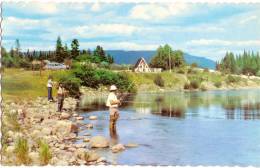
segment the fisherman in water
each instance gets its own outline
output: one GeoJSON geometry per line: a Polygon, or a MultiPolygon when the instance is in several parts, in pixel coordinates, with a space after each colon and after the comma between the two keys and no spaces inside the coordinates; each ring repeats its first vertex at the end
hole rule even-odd
{"type": "Polygon", "coordinates": [[[112,85],[110,88],[110,92],[108,96],[106,104],[109,108],[110,116],[110,132],[116,132],[116,122],[119,117],[119,113],[118,106],[119,106],[121,102],[118,99],[116,94],[117,88],[115,85],[112,85]]]}

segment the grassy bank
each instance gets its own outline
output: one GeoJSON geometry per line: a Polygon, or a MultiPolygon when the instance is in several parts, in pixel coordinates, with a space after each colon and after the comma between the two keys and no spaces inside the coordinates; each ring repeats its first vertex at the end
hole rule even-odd
{"type": "Polygon", "coordinates": [[[184,90],[186,84],[191,90],[211,90],[226,89],[255,88],[260,87],[260,78],[248,78],[243,76],[224,74],[219,73],[221,72],[212,72],[201,70],[193,70],[191,71],[187,69],[177,69],[171,72],[165,71],[159,74],[153,73],[137,73],[129,72],[127,73],[132,81],[138,86],[138,91],[158,91],[163,89],[166,90],[184,90]],[[155,83],[155,80],[158,75],[161,76],[162,82],[163,80],[164,85],[163,87],[159,86],[155,83]]]}
{"type": "MultiPolygon", "coordinates": [[[[172,72],[166,71],[158,74],[152,73],[140,73],[126,72],[130,80],[135,84],[138,91],[158,91],[162,89],[167,90],[183,90],[185,85],[191,83],[198,86],[194,89],[201,90],[229,89],[238,88],[249,88],[260,87],[260,79],[254,78],[249,79],[244,77],[239,76],[227,75],[216,72],[200,71],[199,70],[190,72],[187,70],[179,71],[181,70],[176,70],[172,72]],[[154,81],[157,75],[160,75],[165,85],[162,87],[156,85],[154,81]]],[[[42,74],[40,75],[39,71],[30,71],[19,69],[5,69],[3,73],[2,86],[2,95],[5,100],[11,99],[12,100],[21,100],[34,99],[40,96],[47,96],[47,90],[46,85],[49,75],[52,75],[54,78],[61,75],[69,72],[67,71],[42,71],[42,74]]],[[[54,97],[56,94],[56,89],[54,89],[54,97]]]]}
{"type": "MultiPolygon", "coordinates": [[[[63,71],[42,71],[41,76],[39,72],[40,71],[29,71],[21,69],[8,69],[6,68],[2,74],[2,93],[3,99],[19,100],[30,99],[35,99],[36,97],[43,96],[47,96],[47,90],[46,83],[47,85],[48,76],[51,75],[55,76],[59,73],[66,73],[63,71]]],[[[54,89],[54,95],[56,95],[56,89],[54,89]]]]}

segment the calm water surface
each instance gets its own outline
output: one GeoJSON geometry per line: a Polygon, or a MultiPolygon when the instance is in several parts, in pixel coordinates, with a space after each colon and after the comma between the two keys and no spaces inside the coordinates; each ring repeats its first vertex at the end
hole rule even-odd
{"type": "Polygon", "coordinates": [[[83,120],[87,123],[92,122],[95,128],[92,130],[85,130],[79,133],[82,134],[89,132],[93,135],[103,135],[110,139],[112,143],[136,143],[140,146],[136,148],[130,148],[123,152],[116,154],[111,153],[107,148],[98,151],[112,162],[123,165],[203,165],[207,166],[211,165],[246,166],[251,165],[256,166],[260,166],[260,90],[233,90],[231,91],[214,91],[185,93],[183,92],[159,93],[154,94],[150,93],[142,93],[141,94],[128,96],[120,109],[120,118],[117,125],[117,135],[110,135],[108,127],[109,123],[109,113],[104,105],[105,97],[95,98],[86,96],[82,100],[82,107],[88,111],[82,112],[86,117],[92,115],[97,115],[99,119],[95,121],[83,120]]]}

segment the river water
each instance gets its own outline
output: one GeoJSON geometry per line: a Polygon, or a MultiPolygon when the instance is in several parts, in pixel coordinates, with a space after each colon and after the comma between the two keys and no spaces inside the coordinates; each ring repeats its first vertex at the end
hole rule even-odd
{"type": "Polygon", "coordinates": [[[153,93],[141,93],[127,97],[124,103],[120,109],[120,118],[117,124],[117,134],[110,135],[108,126],[109,124],[109,114],[104,104],[105,100],[105,96],[96,98],[85,96],[82,100],[81,106],[86,110],[81,114],[86,117],[93,115],[98,116],[98,120],[93,121],[85,120],[86,124],[90,122],[94,124],[94,129],[81,131],[80,135],[87,133],[94,135],[103,135],[110,139],[111,143],[123,143],[121,144],[133,143],[140,144],[135,148],[130,148],[120,153],[114,154],[108,149],[100,149],[98,152],[104,156],[110,161],[122,165],[190,165],[194,166],[199,165],[210,166],[214,165],[227,166],[247,166],[251,165],[256,166],[260,166],[260,90],[230,90],[228,91],[185,92],[153,93]]]}

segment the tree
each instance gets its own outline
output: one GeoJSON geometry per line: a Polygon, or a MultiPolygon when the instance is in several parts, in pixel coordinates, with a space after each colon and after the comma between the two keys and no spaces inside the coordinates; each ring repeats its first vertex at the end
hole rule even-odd
{"type": "Polygon", "coordinates": [[[114,59],[109,53],[107,56],[108,62],[109,64],[113,64],[114,63],[114,59]]]}
{"type": "Polygon", "coordinates": [[[62,42],[60,36],[58,36],[56,43],[56,56],[54,60],[55,61],[59,62],[63,62],[64,60],[64,55],[63,57],[64,51],[64,47],[63,49],[62,42]]]}
{"type": "Polygon", "coordinates": [[[167,44],[163,46],[159,46],[154,57],[152,59],[150,63],[150,64],[152,67],[161,68],[165,70],[171,69],[175,67],[179,67],[183,65],[185,62],[183,56],[183,52],[179,50],[173,51],[171,47],[167,44]]]}
{"type": "Polygon", "coordinates": [[[107,58],[106,57],[105,52],[102,47],[98,45],[94,51],[93,52],[94,62],[97,63],[104,62],[108,62],[107,58]]]}
{"type": "Polygon", "coordinates": [[[21,56],[21,52],[20,54],[21,49],[19,39],[16,39],[15,42],[15,56],[21,56]]]}
{"type": "Polygon", "coordinates": [[[76,59],[76,56],[77,58],[80,54],[79,47],[79,43],[77,39],[73,39],[71,43],[71,55],[72,59],[76,59]]]}
{"type": "Polygon", "coordinates": [[[64,58],[66,59],[70,59],[70,52],[67,46],[67,44],[65,44],[64,49],[64,58]]]}

